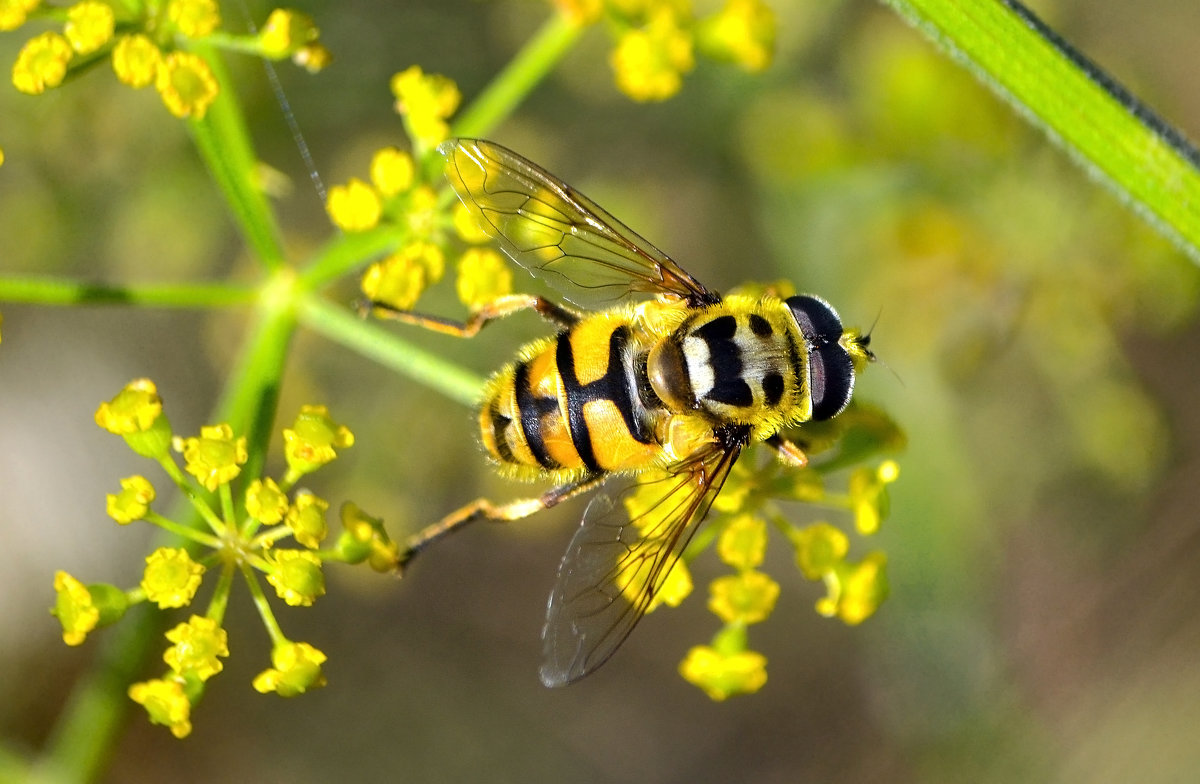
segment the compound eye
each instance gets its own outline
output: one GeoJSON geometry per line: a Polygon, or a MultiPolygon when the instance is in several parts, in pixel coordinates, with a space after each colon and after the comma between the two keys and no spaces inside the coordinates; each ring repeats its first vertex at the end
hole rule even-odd
{"type": "Polygon", "coordinates": [[[834,417],[844,409],[851,399],[855,379],[852,359],[840,342],[843,332],[840,317],[828,303],[812,295],[801,295],[787,299],[786,303],[795,319],[806,342],[808,371],[813,420],[825,420],[834,417]]]}

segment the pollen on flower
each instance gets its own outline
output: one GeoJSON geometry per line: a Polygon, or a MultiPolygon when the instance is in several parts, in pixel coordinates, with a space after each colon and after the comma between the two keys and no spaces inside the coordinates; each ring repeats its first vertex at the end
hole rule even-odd
{"type": "Polygon", "coordinates": [[[757,571],[746,571],[739,574],[720,577],[713,581],[710,587],[709,609],[722,620],[727,623],[753,624],[765,620],[772,611],[780,591],[780,585],[768,575],[757,571]]]}
{"type": "Polygon", "coordinates": [[[390,84],[392,93],[396,98],[396,111],[407,118],[410,131],[419,139],[430,145],[443,141],[448,136],[448,124],[444,121],[456,111],[461,100],[461,95],[456,84],[450,79],[440,74],[425,74],[420,67],[415,65],[393,76],[390,84]]]}
{"type": "Polygon", "coordinates": [[[267,575],[267,580],[275,589],[278,596],[290,606],[311,606],[316,598],[326,593],[320,558],[313,553],[306,550],[274,550],[270,556],[270,569],[267,575]]]}
{"type": "Polygon", "coordinates": [[[56,571],[54,579],[54,589],[56,593],[56,603],[51,611],[58,619],[62,626],[64,643],[70,646],[76,646],[83,643],[87,634],[96,627],[100,619],[100,612],[93,602],[91,594],[85,585],[64,571],[56,571]]]}
{"type": "Polygon", "coordinates": [[[166,638],[174,644],[164,652],[164,661],[176,674],[193,676],[202,682],[224,669],[219,657],[228,657],[227,632],[219,626],[218,621],[202,616],[192,615],[188,621],[178,625],[166,633],[166,638]]]}
{"type": "Polygon", "coordinates": [[[266,525],[274,525],[282,521],[289,508],[288,498],[274,480],[268,477],[264,479],[254,479],[246,490],[245,503],[247,514],[252,518],[266,525]]]}
{"type": "Polygon", "coordinates": [[[190,603],[201,583],[205,569],[203,565],[194,562],[186,551],[180,548],[161,547],[146,558],[146,566],[141,584],[147,599],[157,604],[161,609],[182,607],[190,603]]]}
{"type": "Polygon", "coordinates": [[[741,569],[750,569],[762,563],[767,542],[767,530],[766,523],[762,518],[752,514],[741,514],[729,521],[718,538],[717,551],[721,560],[733,567],[741,569]]]}
{"type": "Polygon", "coordinates": [[[170,0],[167,7],[167,15],[170,20],[183,35],[193,39],[208,35],[214,31],[220,23],[219,9],[215,0],[170,0]]]}
{"type": "Polygon", "coordinates": [[[463,254],[458,263],[458,274],[456,280],[456,290],[460,301],[470,309],[476,310],[512,292],[513,273],[500,254],[489,248],[470,248],[463,254]]]}
{"type": "Polygon", "coordinates": [[[379,193],[365,182],[357,178],[351,178],[347,184],[334,186],[330,189],[326,204],[326,209],[332,221],[338,228],[348,232],[364,231],[377,225],[382,215],[382,203],[379,193]]]}
{"type": "Polygon", "coordinates": [[[120,480],[122,490],[117,494],[106,494],[106,510],[108,515],[120,524],[126,524],[144,518],[149,510],[149,505],[155,498],[155,490],[149,481],[143,476],[137,475],[120,480]]]}
{"type": "Polygon", "coordinates": [[[682,85],[682,76],[694,67],[692,37],[679,27],[672,11],[665,8],[656,12],[645,27],[633,29],[622,35],[613,51],[610,60],[615,73],[618,89],[637,101],[662,101],[676,94],[682,85]]]}
{"type": "Polygon", "coordinates": [[[354,435],[347,427],[332,420],[327,407],[322,405],[303,405],[291,427],[283,430],[285,457],[292,472],[308,473],[337,458],[337,449],[347,449],[354,444],[354,435]]]}
{"type": "Polygon", "coordinates": [[[116,397],[98,407],[94,417],[97,425],[114,434],[123,435],[149,430],[162,413],[162,401],[153,382],[148,379],[137,379],[128,383],[116,397]]]}
{"type": "Polygon", "coordinates": [[[753,651],[744,651],[733,653],[722,653],[709,646],[694,646],[679,667],[680,673],[686,680],[702,689],[713,701],[722,701],[732,696],[757,692],[767,682],[766,659],[763,655],[753,651]]]}
{"type": "Polygon", "coordinates": [[[296,541],[308,548],[317,549],[327,534],[326,512],[329,506],[328,502],[308,492],[302,492],[297,495],[294,503],[286,514],[286,523],[296,541]]]}
{"type": "Polygon", "coordinates": [[[275,646],[272,652],[272,667],[256,676],[252,686],[261,693],[274,692],[283,697],[298,696],[313,688],[324,686],[326,681],[320,667],[326,660],[326,656],[320,651],[307,643],[286,641],[275,646]]]}
{"type": "Polygon", "coordinates": [[[261,50],[266,56],[277,59],[292,55],[308,44],[317,40],[319,32],[311,17],[298,11],[277,8],[271,12],[258,34],[261,50]]]}
{"type": "Polygon", "coordinates": [[[64,27],[64,34],[74,50],[81,54],[88,54],[100,48],[113,36],[115,18],[112,7],[97,0],[83,0],[67,10],[67,21],[64,27]]]}
{"type": "Polygon", "coordinates": [[[154,83],[162,60],[162,53],[149,37],[141,34],[119,36],[112,52],[112,66],[119,81],[133,88],[142,88],[154,83]]]}
{"type": "Polygon", "coordinates": [[[395,147],[384,147],[374,153],[370,166],[370,179],[375,188],[385,197],[390,197],[407,190],[412,186],[414,179],[414,162],[409,154],[395,147]]]}
{"type": "Polygon", "coordinates": [[[131,700],[143,706],[152,723],[167,726],[176,738],[184,738],[191,733],[190,712],[191,704],[179,680],[175,678],[169,679],[158,679],[132,684],[127,693],[131,700]]]}
{"type": "Polygon", "coordinates": [[[200,56],[187,52],[176,51],[166,56],[158,69],[155,86],[168,109],[175,117],[201,119],[218,95],[218,84],[209,66],[200,56]]]}
{"type": "Polygon", "coordinates": [[[42,94],[46,89],[58,86],[66,75],[68,63],[73,55],[73,51],[67,39],[59,33],[48,31],[32,38],[22,48],[13,67],[12,82],[19,91],[32,95],[42,94]]]}
{"type": "Polygon", "coordinates": [[[773,57],[777,26],[776,18],[770,7],[760,0],[727,0],[723,8],[715,14],[701,21],[697,28],[697,43],[705,54],[714,59],[735,63],[747,71],[761,71],[769,65],[773,57]]]}
{"type": "Polygon", "coordinates": [[[212,426],[202,426],[200,437],[189,437],[183,441],[183,455],[187,472],[191,474],[210,492],[235,478],[248,458],[246,437],[234,438],[231,426],[226,423],[212,426]]]}
{"type": "Polygon", "coordinates": [[[40,5],[40,0],[0,0],[0,31],[10,31],[19,28],[26,20],[28,14],[40,5]]]}

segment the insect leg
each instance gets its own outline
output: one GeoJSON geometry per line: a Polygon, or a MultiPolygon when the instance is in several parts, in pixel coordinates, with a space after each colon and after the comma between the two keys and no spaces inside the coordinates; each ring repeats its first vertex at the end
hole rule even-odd
{"type": "Polygon", "coordinates": [[[766,443],[774,449],[781,460],[790,466],[797,468],[802,468],[808,464],[807,454],[798,446],[788,439],[777,433],[767,438],[766,443]]]}
{"type": "Polygon", "coordinates": [[[462,322],[400,309],[379,301],[366,302],[362,307],[364,313],[371,313],[448,335],[466,338],[473,337],[490,322],[524,310],[534,309],[545,319],[564,329],[570,328],[579,320],[576,314],[542,297],[533,295],[506,295],[497,298],[473,313],[467,320],[462,322]]]}
{"type": "Polygon", "coordinates": [[[399,557],[398,569],[402,571],[414,557],[434,542],[476,521],[509,522],[522,519],[590,490],[602,483],[608,477],[603,474],[588,476],[576,481],[552,489],[537,498],[521,499],[498,505],[485,498],[477,499],[409,537],[399,557]]]}

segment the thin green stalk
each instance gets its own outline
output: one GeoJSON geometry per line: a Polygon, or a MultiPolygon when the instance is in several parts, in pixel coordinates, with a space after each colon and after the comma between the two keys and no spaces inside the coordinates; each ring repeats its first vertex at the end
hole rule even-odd
{"type": "Polygon", "coordinates": [[[372,260],[395,249],[405,238],[395,226],[389,225],[362,232],[339,233],[319,250],[301,272],[301,286],[307,290],[316,290],[348,273],[359,270],[372,260]]]}
{"type": "Polygon", "coordinates": [[[1107,183],[1117,195],[1194,260],[1200,262],[1200,154],[1185,139],[1092,62],[1086,59],[1016,0],[884,0],[888,4],[974,72],[984,82],[1059,143],[1092,175],[1107,183]]]}
{"type": "Polygon", "coordinates": [[[521,102],[558,64],[577,41],[584,28],[557,12],[538,31],[474,101],[458,115],[451,132],[453,136],[472,137],[485,136],[512,113],[521,102]]]}
{"type": "Polygon", "coordinates": [[[285,262],[280,235],[270,204],[256,181],[258,162],[236,94],[218,50],[210,45],[193,42],[193,48],[208,62],[219,85],[219,93],[202,120],[189,121],[189,127],[198,150],[229,205],[234,218],[250,247],[268,270],[278,270],[285,262]]]}
{"type": "Polygon", "coordinates": [[[40,276],[0,277],[0,301],[30,304],[49,305],[116,304],[150,307],[189,308],[201,309],[234,306],[251,302],[257,294],[256,287],[230,283],[192,284],[131,284],[109,285],[40,276]]]}
{"type": "Polygon", "coordinates": [[[481,377],[450,362],[435,354],[423,350],[405,341],[394,333],[374,323],[359,318],[340,307],[328,303],[315,296],[308,296],[300,306],[300,318],[303,324],[328,338],[405,375],[452,399],[469,406],[477,404],[484,381],[481,377]]]}

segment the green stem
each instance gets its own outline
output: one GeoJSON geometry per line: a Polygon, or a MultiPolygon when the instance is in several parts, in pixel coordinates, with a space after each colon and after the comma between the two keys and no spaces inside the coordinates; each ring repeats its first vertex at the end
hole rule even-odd
{"type": "Polygon", "coordinates": [[[269,203],[256,181],[258,162],[234,88],[217,49],[208,44],[196,42],[191,47],[208,63],[219,86],[217,98],[209,108],[203,119],[190,121],[189,125],[194,141],[214,180],[220,188],[245,239],[261,262],[270,270],[277,270],[284,265],[284,255],[277,225],[269,203]]]}
{"type": "Polygon", "coordinates": [[[328,303],[315,296],[308,296],[300,306],[300,320],[308,327],[330,339],[407,376],[454,400],[469,406],[476,406],[484,382],[482,378],[434,354],[421,349],[376,324],[357,317],[342,308],[328,303]]]}
{"type": "Polygon", "coordinates": [[[132,284],[110,285],[38,276],[18,277],[0,277],[0,301],[44,305],[117,304],[150,307],[188,308],[202,309],[239,305],[252,302],[257,293],[256,287],[229,283],[194,284],[132,284]]]}
{"type": "Polygon", "coordinates": [[[556,12],[538,31],[474,101],[458,115],[451,132],[453,136],[472,137],[485,136],[512,113],[521,102],[558,64],[579,38],[584,28],[556,12]]]}
{"type": "Polygon", "coordinates": [[[1087,171],[1108,184],[1119,197],[1196,261],[1200,261],[1200,154],[1181,136],[1103,71],[1080,54],[1016,0],[884,0],[974,73],[1066,149],[1087,171]]]}
{"type": "Polygon", "coordinates": [[[267,630],[273,646],[287,641],[287,639],[272,611],[269,602],[262,589],[260,581],[252,568],[243,562],[240,567],[254,604],[267,630]]]}

